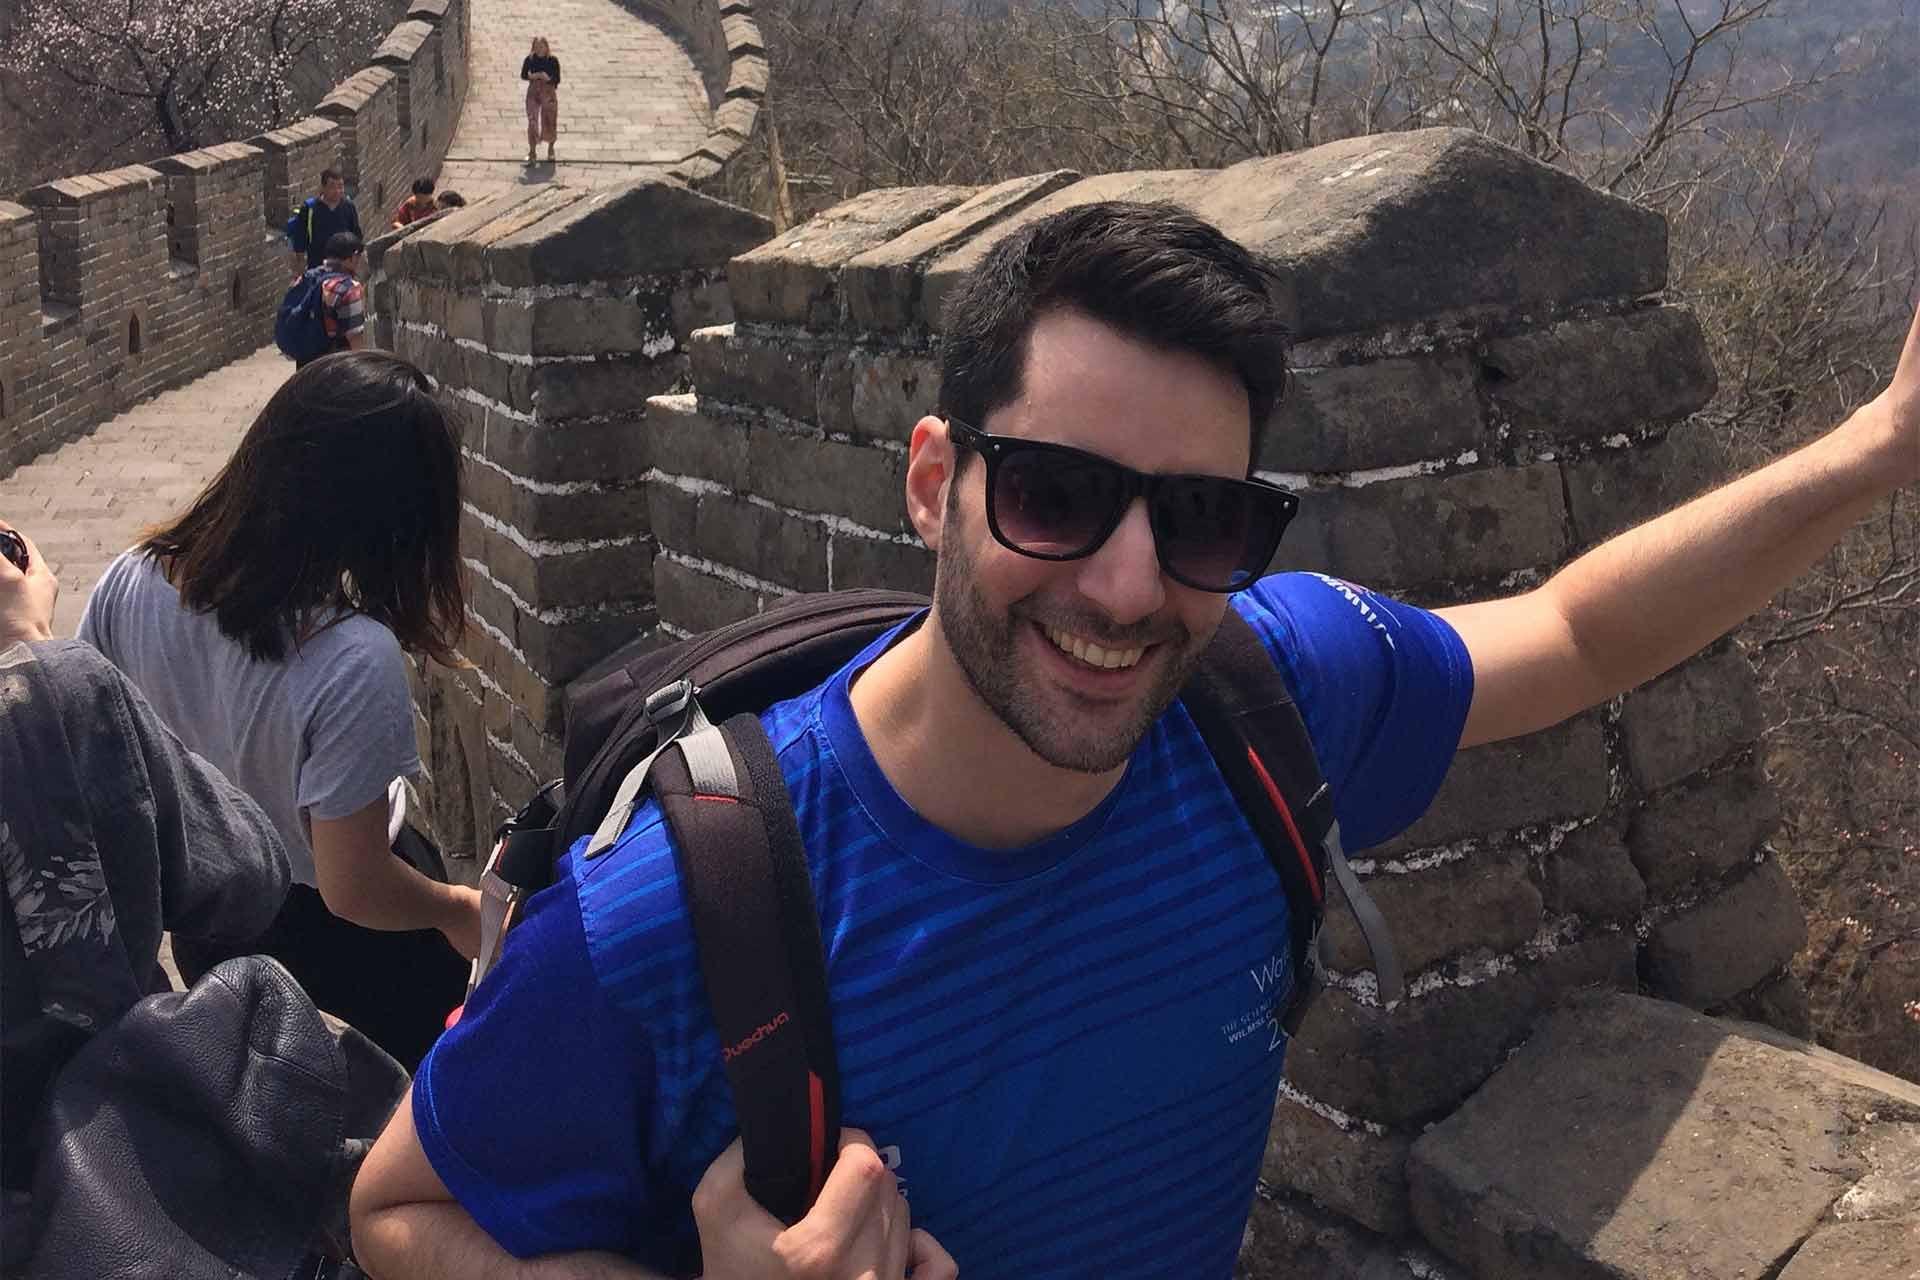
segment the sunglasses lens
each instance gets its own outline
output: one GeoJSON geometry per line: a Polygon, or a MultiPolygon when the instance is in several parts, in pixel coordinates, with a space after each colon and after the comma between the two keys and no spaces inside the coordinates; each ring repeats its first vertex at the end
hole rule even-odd
{"type": "Polygon", "coordinates": [[[1173,575],[1196,588],[1218,591],[1237,590],[1251,584],[1264,571],[1290,513],[1283,500],[1242,482],[1196,477],[1169,481],[1160,488],[1153,513],[1162,562],[1173,575]]]}
{"type": "Polygon", "coordinates": [[[1087,552],[1105,534],[1121,492],[1121,477],[1116,468],[1100,459],[1041,449],[1021,449],[1009,453],[999,465],[992,497],[996,520],[1002,536],[1022,551],[1046,557],[1068,558],[1087,552]]]}

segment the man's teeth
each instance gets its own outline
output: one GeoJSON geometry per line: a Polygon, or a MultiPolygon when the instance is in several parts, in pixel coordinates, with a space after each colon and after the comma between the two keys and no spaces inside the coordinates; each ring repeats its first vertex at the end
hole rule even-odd
{"type": "Polygon", "coordinates": [[[1109,650],[1082,638],[1054,627],[1043,627],[1043,632],[1057,648],[1092,666],[1109,669],[1129,668],[1138,663],[1144,652],[1143,648],[1109,650]]]}

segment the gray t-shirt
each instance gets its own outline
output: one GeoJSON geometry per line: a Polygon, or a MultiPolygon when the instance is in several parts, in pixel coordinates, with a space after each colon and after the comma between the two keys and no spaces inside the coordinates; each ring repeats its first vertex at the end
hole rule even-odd
{"type": "Polygon", "coordinates": [[[237,642],[220,633],[214,616],[188,611],[153,559],[131,550],[117,557],[94,587],[80,623],[79,638],[90,642],[130,677],[170,729],[254,799],[283,834],[296,883],[316,885],[308,821],[342,819],[385,797],[392,779],[420,774],[404,658],[397,640],[387,626],[353,614],[311,636],[281,662],[258,662],[237,642]]]}

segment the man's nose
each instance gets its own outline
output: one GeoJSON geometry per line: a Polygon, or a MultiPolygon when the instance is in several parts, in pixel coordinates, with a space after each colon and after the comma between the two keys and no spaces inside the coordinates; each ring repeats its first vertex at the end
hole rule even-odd
{"type": "Polygon", "coordinates": [[[1115,623],[1128,624],[1154,615],[1166,604],[1166,589],[1144,497],[1132,500],[1119,525],[1100,548],[1082,563],[1076,580],[1079,593],[1102,608],[1115,623]]]}

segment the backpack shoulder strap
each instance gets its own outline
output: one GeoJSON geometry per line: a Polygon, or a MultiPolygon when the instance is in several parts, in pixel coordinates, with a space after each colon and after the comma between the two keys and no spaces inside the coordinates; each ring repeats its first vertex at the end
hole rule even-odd
{"type": "Polygon", "coordinates": [[[653,791],[674,839],[680,878],[742,1137],[746,1187],[768,1211],[790,1224],[803,1216],[818,1194],[835,1155],[840,1127],[839,1092],[823,947],[805,854],[784,779],[757,715],[742,712],[719,727],[708,725],[682,737],[655,765],[653,791]]]}
{"type": "Polygon", "coordinates": [[[1230,607],[1182,697],[1217,765],[1280,878],[1287,897],[1295,978],[1293,996],[1282,1020],[1292,1028],[1323,981],[1318,945],[1329,873],[1338,882],[1369,946],[1383,1003],[1398,1000],[1404,995],[1404,981],[1386,922],[1346,862],[1332,797],[1299,710],[1263,642],[1242,616],[1230,607]]]}

